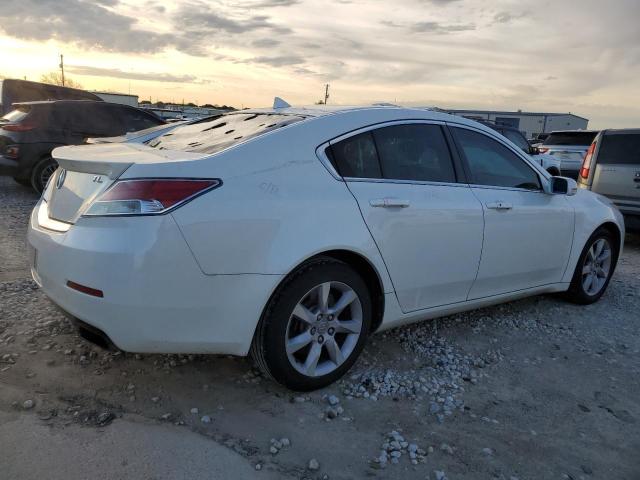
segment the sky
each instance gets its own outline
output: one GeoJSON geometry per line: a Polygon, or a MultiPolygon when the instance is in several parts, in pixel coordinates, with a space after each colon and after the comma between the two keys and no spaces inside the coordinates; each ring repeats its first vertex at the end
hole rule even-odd
{"type": "Polygon", "coordinates": [[[143,99],[232,105],[239,108],[269,106],[277,95],[294,105],[308,105],[324,98],[324,84],[330,83],[330,105],[388,102],[414,106],[524,111],[571,112],[590,119],[590,128],[640,127],[640,0],[392,0],[253,0],[231,1],[197,0],[2,0],[0,11],[0,76],[38,80],[42,74],[58,69],[58,54],[64,53],[66,74],[88,89],[131,92],[143,99]]]}

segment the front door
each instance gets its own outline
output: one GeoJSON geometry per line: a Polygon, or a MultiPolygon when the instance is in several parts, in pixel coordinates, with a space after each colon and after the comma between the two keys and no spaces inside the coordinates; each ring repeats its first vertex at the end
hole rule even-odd
{"type": "Polygon", "coordinates": [[[352,136],[334,143],[331,147],[335,163],[357,201],[365,221],[380,251],[389,272],[402,310],[407,312],[464,301],[477,273],[482,243],[483,219],[482,207],[467,184],[458,182],[448,145],[440,124],[406,123],[382,127],[352,136]]]}
{"type": "Polygon", "coordinates": [[[551,195],[543,192],[540,176],[531,165],[503,143],[485,133],[465,128],[451,128],[461,155],[468,168],[472,191],[482,205],[485,223],[482,256],[477,277],[468,297],[474,299],[560,282],[566,268],[572,244],[574,228],[574,211],[564,195],[551,195]]]}

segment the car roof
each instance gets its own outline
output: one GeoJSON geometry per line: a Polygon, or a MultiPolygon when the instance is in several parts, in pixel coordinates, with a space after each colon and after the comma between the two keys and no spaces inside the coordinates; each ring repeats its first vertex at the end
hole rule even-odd
{"type": "Polygon", "coordinates": [[[560,133],[591,133],[595,134],[599,133],[599,130],[589,130],[579,129],[575,129],[573,130],[555,130],[549,133],[549,134],[560,133]]]}
{"type": "Polygon", "coordinates": [[[406,116],[406,119],[417,119],[438,121],[461,124],[470,126],[491,132],[494,130],[479,122],[450,114],[435,109],[422,107],[420,108],[404,107],[396,105],[386,104],[373,104],[375,105],[353,106],[333,106],[319,105],[295,107],[275,108],[268,108],[248,109],[231,112],[225,115],[242,114],[262,114],[293,115],[302,117],[306,119],[319,118],[336,115],[345,116],[352,114],[362,114],[368,111],[377,113],[378,114],[388,112],[390,117],[406,116]]]}
{"type": "Polygon", "coordinates": [[[65,99],[58,100],[42,100],[36,101],[16,102],[11,105],[20,106],[26,105],[30,106],[60,104],[71,104],[73,105],[84,104],[107,105],[124,107],[135,108],[128,105],[119,104],[115,103],[98,100],[80,99],[75,100],[65,99]]]}
{"type": "Polygon", "coordinates": [[[603,130],[603,134],[607,135],[610,134],[640,134],[640,128],[626,128],[622,129],[609,129],[603,130]]]}

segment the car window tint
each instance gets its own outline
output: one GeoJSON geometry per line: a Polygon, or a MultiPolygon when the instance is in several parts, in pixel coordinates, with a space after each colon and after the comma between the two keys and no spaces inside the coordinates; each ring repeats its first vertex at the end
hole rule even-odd
{"type": "Polygon", "coordinates": [[[465,129],[451,128],[466,160],[474,184],[529,189],[541,189],[539,178],[533,169],[527,165],[525,161],[499,142],[483,134],[465,129]]]}
{"type": "Polygon", "coordinates": [[[299,115],[272,113],[244,113],[236,112],[210,118],[204,122],[178,126],[174,130],[158,137],[147,144],[151,147],[165,149],[212,154],[226,149],[245,141],[296,123],[304,120],[306,117],[299,115]]]}
{"type": "Polygon", "coordinates": [[[381,128],[373,131],[374,138],[378,153],[383,177],[387,179],[426,181],[445,182],[455,182],[456,178],[453,165],[448,147],[440,126],[436,125],[412,124],[405,124],[381,128]]]}
{"type": "Polygon", "coordinates": [[[523,150],[528,152],[529,148],[529,144],[523,136],[518,132],[513,131],[509,130],[504,130],[503,135],[517,146],[523,150]]]}
{"type": "Polygon", "coordinates": [[[589,146],[592,142],[598,132],[586,131],[581,132],[551,132],[544,142],[544,145],[568,145],[589,146]]]}
{"type": "Polygon", "coordinates": [[[631,134],[606,134],[602,137],[597,159],[598,164],[615,164],[640,165],[640,132],[631,134]]]}
{"type": "Polygon", "coordinates": [[[133,132],[149,128],[157,125],[161,123],[159,120],[156,120],[145,112],[136,109],[123,107],[120,111],[118,116],[122,119],[126,132],[133,132]]]}
{"type": "Polygon", "coordinates": [[[334,164],[340,175],[344,177],[361,178],[382,178],[376,147],[371,132],[366,132],[354,136],[333,144],[330,148],[330,156],[334,164]]]}

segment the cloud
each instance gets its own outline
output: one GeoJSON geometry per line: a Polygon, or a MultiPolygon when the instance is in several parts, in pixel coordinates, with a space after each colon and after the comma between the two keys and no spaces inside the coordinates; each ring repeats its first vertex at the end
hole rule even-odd
{"type": "Polygon", "coordinates": [[[187,74],[183,75],[177,75],[166,73],[156,73],[128,72],[118,69],[105,68],[79,65],[70,65],[65,67],[68,72],[81,75],[107,77],[134,80],[140,80],[173,83],[210,83],[209,81],[201,80],[196,76],[187,74]]]}
{"type": "Polygon", "coordinates": [[[426,21],[424,22],[417,22],[408,27],[413,31],[419,33],[423,33],[446,34],[450,33],[474,30],[476,28],[474,24],[444,24],[433,21],[426,21]]]}
{"type": "Polygon", "coordinates": [[[262,39],[258,39],[251,42],[251,45],[258,48],[269,48],[278,46],[281,42],[275,39],[271,38],[260,38],[262,39]]]}
{"type": "Polygon", "coordinates": [[[476,26],[472,23],[466,24],[445,24],[435,21],[425,21],[410,23],[399,23],[388,20],[384,20],[380,23],[388,27],[397,28],[402,28],[417,33],[430,33],[442,35],[451,33],[475,30],[476,26]]]}
{"type": "MultiPolygon", "coordinates": [[[[100,5],[77,0],[4,0],[0,9],[0,29],[10,36],[25,40],[45,41],[50,39],[77,44],[86,48],[108,51],[137,53],[146,52],[156,52],[172,44],[173,35],[140,30],[136,28],[136,19],[117,13],[100,5]]],[[[117,2],[102,2],[114,6],[117,2]]]]}
{"type": "Polygon", "coordinates": [[[300,0],[259,0],[249,4],[248,7],[253,8],[263,8],[282,7],[286,7],[298,4],[300,3],[300,0]]]}
{"type": "Polygon", "coordinates": [[[239,63],[252,63],[263,64],[268,65],[274,67],[281,67],[286,66],[299,65],[305,63],[304,58],[296,55],[283,55],[279,56],[261,56],[255,57],[245,60],[240,61],[239,63]]]}

